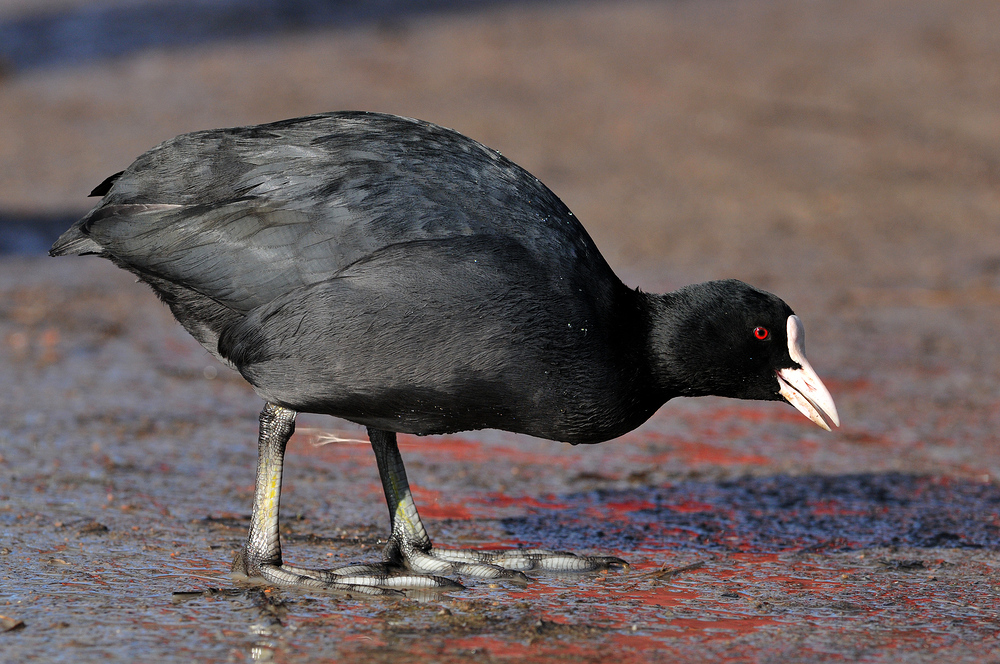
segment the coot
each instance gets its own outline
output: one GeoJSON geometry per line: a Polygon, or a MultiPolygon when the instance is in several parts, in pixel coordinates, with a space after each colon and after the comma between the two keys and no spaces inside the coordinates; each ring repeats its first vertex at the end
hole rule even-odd
{"type": "Polygon", "coordinates": [[[587,569],[623,564],[619,559],[546,551],[465,551],[434,548],[417,514],[396,443],[396,431],[421,435],[493,428],[576,444],[604,442],[634,429],[672,397],[710,395],[763,400],[786,400],[821,427],[839,423],[833,400],[804,356],[802,324],[783,300],[735,280],[713,281],[658,295],[630,289],[617,278],[577,219],[539,180],[498,153],[454,131],[421,121],[375,113],[337,112],[260,125],[189,133],[158,145],[92,191],[101,202],[55,242],[51,256],[99,254],[151,286],[181,324],[218,360],[240,372],[266,402],[260,417],[258,470],[249,536],[233,564],[234,572],[278,584],[379,593],[402,587],[449,587],[445,572],[484,577],[519,575],[522,568],[587,569]],[[382,563],[316,571],[283,564],[278,537],[278,511],[283,454],[298,411],[331,414],[367,426],[390,512],[391,534],[382,563]]]}

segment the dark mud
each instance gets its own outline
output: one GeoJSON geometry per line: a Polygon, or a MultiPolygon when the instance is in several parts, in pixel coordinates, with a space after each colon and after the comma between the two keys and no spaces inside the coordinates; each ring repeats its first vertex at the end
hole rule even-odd
{"type": "MultiPolygon", "coordinates": [[[[708,400],[673,402],[642,429],[611,444],[577,448],[494,432],[401,441],[419,502],[436,538],[455,546],[545,546],[624,556],[632,569],[582,577],[541,575],[525,587],[466,579],[467,591],[393,601],[236,586],[228,577],[228,564],[246,534],[252,490],[257,399],[241,380],[213,364],[146,289],[101,260],[9,259],[0,269],[5,406],[0,489],[0,615],[5,616],[4,651],[24,660],[200,661],[314,661],[318,657],[363,661],[660,661],[669,657],[696,661],[799,660],[934,661],[992,656],[1000,625],[994,602],[1000,578],[1000,491],[981,468],[951,465],[935,473],[915,456],[897,455],[881,436],[819,437],[789,408],[708,400]],[[826,441],[839,472],[788,472],[820,464],[815,440],[826,441]],[[910,472],[876,469],[909,458],[910,472]]],[[[289,560],[316,565],[377,558],[387,522],[371,452],[364,442],[321,444],[326,433],[361,439],[360,429],[326,418],[305,416],[290,446],[282,535],[289,560]]],[[[865,383],[839,387],[838,396],[864,395],[865,383]]],[[[916,419],[907,425],[931,433],[937,426],[916,419]]]]}
{"type": "Polygon", "coordinates": [[[515,538],[528,539],[550,528],[553,546],[569,549],[591,545],[595,538],[617,550],[687,550],[757,552],[841,552],[890,547],[923,548],[1000,548],[1000,486],[952,481],[947,478],[888,473],[835,476],[817,475],[797,476],[775,475],[709,483],[685,482],[667,486],[561,495],[557,510],[538,510],[539,514],[503,521],[504,526],[515,538]],[[619,518],[602,523],[596,532],[588,518],[600,515],[619,518]]]}

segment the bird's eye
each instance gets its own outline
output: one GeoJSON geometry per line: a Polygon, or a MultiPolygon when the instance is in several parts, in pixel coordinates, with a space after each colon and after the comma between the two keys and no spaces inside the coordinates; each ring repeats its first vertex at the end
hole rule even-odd
{"type": "Polygon", "coordinates": [[[753,331],[755,338],[759,340],[764,340],[768,338],[769,332],[767,328],[761,326],[757,326],[753,331]]]}

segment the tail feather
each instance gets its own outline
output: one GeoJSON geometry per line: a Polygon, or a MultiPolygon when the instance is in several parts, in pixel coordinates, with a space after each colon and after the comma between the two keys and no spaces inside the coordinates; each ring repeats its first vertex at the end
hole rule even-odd
{"type": "MultiPolygon", "coordinates": [[[[87,222],[94,215],[96,210],[92,210],[89,214],[75,223],[59,237],[49,250],[49,255],[53,257],[68,255],[78,255],[99,254],[103,252],[103,247],[91,238],[87,231],[88,226],[87,222]]],[[[90,196],[105,196],[124,172],[120,171],[107,178],[91,191],[90,196]]]]}
{"type": "Polygon", "coordinates": [[[104,251],[100,245],[84,233],[83,226],[86,218],[77,222],[61,235],[50,248],[49,255],[54,257],[68,255],[77,255],[98,254],[104,251]]]}

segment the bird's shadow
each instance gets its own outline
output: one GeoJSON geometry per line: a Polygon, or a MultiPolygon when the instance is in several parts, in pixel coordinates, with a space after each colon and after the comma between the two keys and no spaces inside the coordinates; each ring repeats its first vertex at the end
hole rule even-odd
{"type": "Polygon", "coordinates": [[[898,473],[871,473],[867,474],[748,477],[719,483],[687,481],[666,486],[594,491],[563,497],[560,510],[547,510],[501,521],[510,536],[525,541],[543,541],[546,546],[576,550],[603,549],[620,551],[686,549],[772,553],[776,552],[841,551],[882,547],[1000,548],[1000,486],[990,483],[898,473]]]}

